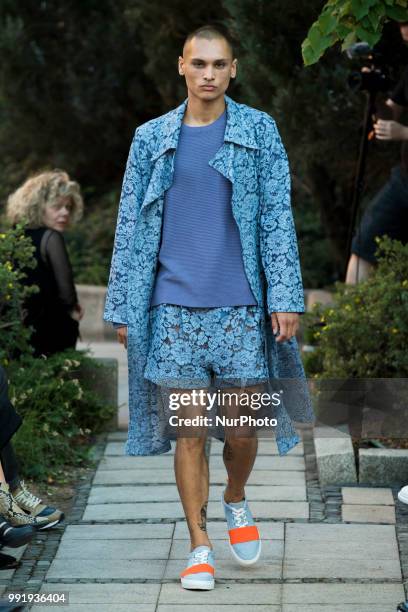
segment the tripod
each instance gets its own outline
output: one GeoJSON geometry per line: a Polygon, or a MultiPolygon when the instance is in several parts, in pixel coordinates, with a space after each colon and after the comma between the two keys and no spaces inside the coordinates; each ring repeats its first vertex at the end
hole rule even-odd
{"type": "MultiPolygon", "coordinates": [[[[372,121],[372,116],[375,110],[376,91],[372,90],[367,90],[366,104],[364,114],[364,121],[363,132],[361,138],[359,150],[359,155],[357,163],[357,168],[353,190],[351,218],[347,246],[347,256],[350,254],[353,233],[364,185],[364,177],[368,147],[368,143],[373,126],[372,121]]],[[[359,260],[357,260],[356,277],[355,282],[358,283],[358,272],[359,260]]],[[[343,272],[345,277],[346,271],[343,272]]]]}

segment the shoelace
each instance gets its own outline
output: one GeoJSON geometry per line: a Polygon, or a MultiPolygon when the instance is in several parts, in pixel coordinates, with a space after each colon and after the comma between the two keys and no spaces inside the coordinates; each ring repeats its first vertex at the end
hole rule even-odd
{"type": "Polygon", "coordinates": [[[23,510],[20,507],[10,492],[3,491],[7,498],[8,506],[7,511],[9,517],[19,518],[23,516],[26,522],[32,524],[36,524],[37,520],[33,517],[29,517],[27,513],[23,510]]]}
{"type": "Polygon", "coordinates": [[[7,511],[11,514],[13,515],[24,514],[22,510],[18,505],[16,501],[12,495],[8,487],[8,485],[7,485],[2,489],[1,493],[6,497],[8,505],[7,511]]]}
{"type": "Polygon", "coordinates": [[[24,497],[24,504],[33,509],[38,505],[40,504],[42,500],[37,497],[29,491],[26,488],[23,479],[20,483],[21,492],[16,496],[17,503],[18,502],[18,498],[23,495],[24,497]]]}
{"type": "Polygon", "coordinates": [[[202,550],[202,551],[195,552],[193,556],[192,557],[193,561],[192,565],[204,563],[207,563],[209,554],[210,551],[206,550],[202,550]]]}
{"type": "Polygon", "coordinates": [[[237,508],[231,507],[233,515],[233,519],[236,526],[238,527],[242,527],[248,525],[248,518],[246,514],[246,510],[245,507],[237,508]]]}

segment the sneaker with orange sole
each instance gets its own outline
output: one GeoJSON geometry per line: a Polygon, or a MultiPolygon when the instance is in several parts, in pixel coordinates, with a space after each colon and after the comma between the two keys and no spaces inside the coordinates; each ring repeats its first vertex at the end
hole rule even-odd
{"type": "Polygon", "coordinates": [[[256,526],[246,498],[238,502],[226,503],[224,496],[225,489],[222,494],[222,503],[227,523],[228,529],[230,550],[235,559],[240,565],[245,566],[252,565],[258,561],[261,551],[261,542],[259,532],[256,526]]]}
{"type": "Polygon", "coordinates": [[[214,554],[211,548],[205,545],[200,545],[190,552],[188,559],[188,566],[180,574],[182,588],[189,589],[209,590],[214,589],[214,554]]]}

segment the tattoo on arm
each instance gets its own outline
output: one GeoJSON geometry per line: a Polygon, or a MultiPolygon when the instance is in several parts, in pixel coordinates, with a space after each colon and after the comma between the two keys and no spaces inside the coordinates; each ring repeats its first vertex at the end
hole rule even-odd
{"type": "Polygon", "coordinates": [[[207,501],[201,508],[200,513],[201,517],[201,521],[198,525],[202,531],[206,531],[206,523],[207,505],[207,501]]]}
{"type": "Polygon", "coordinates": [[[228,441],[226,441],[224,445],[223,453],[225,461],[232,461],[233,457],[233,453],[232,448],[228,441]]]}

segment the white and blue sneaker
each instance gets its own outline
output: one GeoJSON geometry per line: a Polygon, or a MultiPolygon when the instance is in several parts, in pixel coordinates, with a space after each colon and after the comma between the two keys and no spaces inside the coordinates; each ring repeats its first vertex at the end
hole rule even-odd
{"type": "Polygon", "coordinates": [[[256,526],[246,498],[238,502],[226,503],[224,497],[225,489],[222,494],[222,503],[228,527],[230,549],[234,557],[239,564],[243,566],[248,566],[257,562],[261,552],[261,542],[259,532],[256,526]]]}
{"type": "Polygon", "coordinates": [[[214,589],[215,580],[214,579],[214,554],[211,548],[205,545],[200,545],[190,552],[187,567],[180,574],[182,588],[191,589],[209,590],[214,589]]]}

